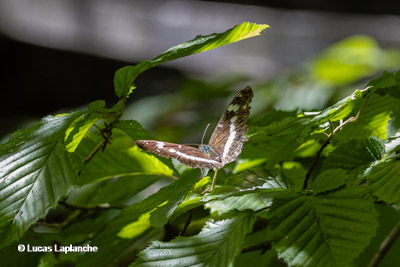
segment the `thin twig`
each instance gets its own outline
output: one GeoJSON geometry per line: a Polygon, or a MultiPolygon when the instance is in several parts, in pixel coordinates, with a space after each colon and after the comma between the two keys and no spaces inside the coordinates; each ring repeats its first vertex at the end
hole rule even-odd
{"type": "Polygon", "coordinates": [[[242,248],[241,253],[247,253],[255,251],[257,251],[261,250],[261,252],[262,254],[271,249],[271,244],[270,242],[267,242],[263,243],[255,245],[242,248]]]}
{"type": "Polygon", "coordinates": [[[107,144],[110,144],[111,133],[112,128],[112,124],[106,124],[105,122],[105,128],[101,129],[96,125],[94,126],[97,127],[100,131],[100,133],[99,133],[102,137],[103,138],[101,142],[96,146],[88,156],[84,159],[83,164],[86,165],[95,155],[101,148],[103,152],[104,151],[107,144]]]}
{"type": "Polygon", "coordinates": [[[254,212],[256,213],[263,212],[261,211],[267,210],[271,207],[268,207],[270,206],[266,207],[260,209],[254,212]]]}
{"type": "Polygon", "coordinates": [[[179,178],[173,175],[169,175],[171,176],[166,176],[169,178],[175,181],[179,180],[177,179],[179,178]]]}
{"type": "Polygon", "coordinates": [[[303,190],[307,188],[308,182],[311,176],[311,174],[318,162],[323,151],[330,142],[330,141],[333,136],[332,134],[328,136],[328,137],[324,143],[318,151],[315,157],[311,166],[308,170],[306,174],[303,186],[303,190]]]}
{"type": "Polygon", "coordinates": [[[87,155],[89,156],[84,159],[83,164],[86,165],[94,156],[104,145],[107,141],[103,139],[93,150],[89,155],[87,155]]]}
{"type": "Polygon", "coordinates": [[[329,120],[329,124],[331,132],[332,134],[334,130],[334,128],[333,124],[331,120],[329,120]]]}
{"type": "Polygon", "coordinates": [[[392,230],[382,243],[379,249],[374,256],[368,266],[369,267],[377,267],[385,255],[390,249],[394,243],[400,235],[400,219],[399,221],[392,230]]]}
{"type": "Polygon", "coordinates": [[[312,171],[313,171],[317,164],[323,151],[327,146],[330,142],[333,136],[341,129],[346,125],[351,122],[357,121],[359,119],[361,112],[365,106],[369,98],[368,94],[362,105],[357,113],[355,117],[351,117],[346,120],[346,121],[342,123],[332,131],[333,126],[331,122],[332,121],[329,121],[331,130],[332,132],[328,136],[328,137],[318,151],[314,159],[312,164],[308,170],[306,174],[302,189],[304,190],[307,189],[309,179],[310,179],[312,171]]]}
{"type": "Polygon", "coordinates": [[[207,194],[205,193],[211,192],[213,191],[215,187],[216,179],[218,171],[218,169],[214,168],[214,176],[213,176],[211,188],[208,188],[204,190],[201,194],[202,195],[207,194]]]}
{"type": "Polygon", "coordinates": [[[59,202],[59,204],[70,210],[88,210],[86,211],[93,210],[99,210],[118,209],[122,209],[126,207],[121,205],[117,205],[103,204],[97,205],[93,207],[81,207],[69,204],[64,201],[63,202],[59,202]]]}
{"type": "Polygon", "coordinates": [[[189,212],[187,220],[186,220],[184,225],[180,233],[179,232],[179,236],[183,236],[186,232],[187,229],[190,224],[191,223],[193,210],[189,210],[189,212]]]}

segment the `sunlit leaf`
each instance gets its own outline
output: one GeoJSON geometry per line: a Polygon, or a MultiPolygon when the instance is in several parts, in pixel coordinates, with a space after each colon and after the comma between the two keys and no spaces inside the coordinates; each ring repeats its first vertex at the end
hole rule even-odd
{"type": "Polygon", "coordinates": [[[400,54],[398,53],[393,54],[392,52],[381,50],[376,41],[370,37],[365,35],[358,35],[347,38],[340,42],[335,44],[326,50],[313,62],[311,70],[315,77],[329,83],[336,85],[348,84],[356,81],[363,77],[370,75],[378,71],[382,68],[389,68],[399,64],[400,54]]]}
{"type": "Polygon", "coordinates": [[[199,177],[198,171],[187,171],[179,180],[169,187],[166,187],[165,192],[160,192],[157,201],[162,200],[161,193],[169,195],[164,197],[164,202],[160,202],[157,208],[151,213],[150,220],[151,225],[157,227],[161,227],[165,225],[171,217],[178,206],[184,199],[187,193],[193,188],[199,177]]]}
{"type": "Polygon", "coordinates": [[[151,137],[149,133],[141,126],[141,124],[136,121],[132,120],[123,120],[116,123],[114,127],[123,131],[124,132],[135,141],[137,140],[150,139],[151,139],[151,137]]]}
{"type": "Polygon", "coordinates": [[[275,199],[268,216],[271,228],[270,237],[273,242],[273,247],[278,251],[279,257],[283,258],[290,266],[347,266],[354,260],[369,243],[374,234],[377,227],[377,213],[374,209],[373,200],[367,197],[366,191],[362,187],[352,189],[343,189],[327,194],[316,196],[306,196],[294,193],[283,195],[275,199]]]}
{"type": "Polygon", "coordinates": [[[89,113],[82,116],[78,119],[73,122],[66,132],[65,139],[65,145],[68,152],[74,152],[91,127],[92,127],[97,120],[101,119],[101,115],[97,114],[93,114],[89,113]]]}
{"type": "Polygon", "coordinates": [[[148,69],[163,63],[183,57],[206,51],[245,39],[260,35],[262,31],[269,27],[268,25],[244,22],[230,29],[223,33],[207,35],[208,36],[198,36],[194,39],[171,48],[149,61],[141,61],[137,66],[127,66],[118,70],[115,75],[114,82],[115,91],[117,96],[121,97],[129,95],[131,86],[133,82],[139,74],[148,69]]]}
{"type": "MultiPolygon", "coordinates": [[[[119,151],[115,149],[110,145],[103,151],[99,151],[84,167],[79,178],[79,183],[82,185],[96,181],[116,177],[138,175],[157,175],[171,177],[174,172],[154,156],[143,152],[136,146],[134,146],[124,151],[119,151]]],[[[92,152],[96,144],[90,140],[86,140],[86,142],[83,142],[78,153],[84,158],[92,152]]]]}
{"type": "MultiPolygon", "coordinates": [[[[178,180],[162,188],[147,198],[124,209],[121,215],[114,220],[101,232],[92,240],[91,245],[100,247],[103,253],[98,255],[87,253],[79,260],[79,266],[98,265],[103,265],[112,261],[120,254],[122,249],[125,249],[135,242],[137,237],[136,235],[132,235],[132,239],[126,235],[118,236],[122,229],[132,223],[139,222],[144,222],[140,220],[142,215],[152,211],[153,220],[161,219],[155,223],[162,224],[168,221],[169,217],[177,206],[183,199],[186,194],[191,190],[198,179],[201,171],[195,170],[191,170],[186,173],[178,180]],[[153,209],[160,207],[168,207],[157,211],[153,209]]],[[[154,238],[155,233],[156,234],[163,230],[149,230],[143,233],[149,239],[154,238]]]]}
{"type": "Polygon", "coordinates": [[[118,234],[118,237],[131,239],[136,237],[140,235],[151,227],[150,220],[149,222],[150,216],[150,211],[146,213],[142,214],[138,220],[132,223],[125,226],[118,234]]]}
{"type": "Polygon", "coordinates": [[[368,100],[364,109],[361,111],[359,119],[357,121],[350,123],[344,127],[339,131],[335,137],[336,141],[338,139],[345,141],[353,139],[360,139],[372,137],[376,137],[380,139],[387,139],[387,129],[388,123],[391,118],[392,108],[393,110],[394,105],[398,104],[398,100],[395,99],[389,96],[382,97],[375,94],[373,94],[368,100]]]}
{"type": "Polygon", "coordinates": [[[272,198],[269,198],[262,194],[251,194],[245,195],[238,197],[231,197],[221,200],[212,201],[205,204],[205,207],[210,208],[210,213],[217,213],[220,215],[232,210],[236,210],[241,211],[249,209],[256,211],[271,205],[272,203],[272,198]]]}
{"type": "Polygon", "coordinates": [[[374,166],[370,174],[367,175],[366,178],[368,182],[368,186],[373,192],[373,193],[379,200],[384,201],[389,204],[400,204],[400,162],[395,160],[387,162],[374,166]]]}
{"type": "Polygon", "coordinates": [[[241,248],[245,235],[250,232],[254,221],[253,213],[247,212],[236,213],[232,216],[219,221],[208,221],[203,229],[198,235],[190,237],[179,237],[167,243],[158,241],[155,242],[139,254],[139,258],[132,266],[192,266],[196,265],[200,266],[233,266],[234,261],[234,257],[240,253],[241,248]]]}
{"type": "Polygon", "coordinates": [[[383,96],[387,94],[389,94],[393,97],[400,98],[400,71],[395,72],[397,73],[393,73],[387,72],[385,71],[381,76],[375,79],[371,80],[368,84],[368,86],[372,86],[377,93],[383,96]]]}
{"type": "Polygon", "coordinates": [[[69,192],[76,183],[76,174],[70,161],[69,156],[64,147],[64,136],[67,129],[81,113],[54,117],[46,117],[34,127],[26,130],[16,132],[7,143],[0,145],[0,238],[2,246],[22,236],[29,226],[45,216],[49,209],[55,206],[58,200],[69,192]]]}
{"type": "Polygon", "coordinates": [[[384,149],[383,145],[378,141],[372,138],[367,139],[359,139],[339,144],[329,155],[324,162],[323,169],[327,169],[338,168],[346,170],[353,170],[361,167],[365,167],[375,161],[381,159],[384,149]]]}
{"type": "Polygon", "coordinates": [[[388,141],[385,145],[385,152],[388,154],[390,154],[398,150],[400,150],[400,132],[398,132],[388,140],[388,141]]]}

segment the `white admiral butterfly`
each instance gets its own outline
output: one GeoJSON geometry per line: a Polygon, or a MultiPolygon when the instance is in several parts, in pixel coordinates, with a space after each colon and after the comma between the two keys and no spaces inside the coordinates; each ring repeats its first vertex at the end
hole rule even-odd
{"type": "MultiPolygon", "coordinates": [[[[253,95],[252,89],[248,86],[236,95],[223,114],[212,134],[208,145],[201,145],[197,148],[178,144],[152,140],[137,140],[136,144],[145,151],[151,152],[166,158],[175,158],[185,165],[196,168],[220,169],[225,165],[235,160],[241,152],[244,143],[248,139],[243,136],[247,133],[248,128],[246,122],[250,113],[250,105],[253,95]]],[[[215,180],[214,174],[213,185],[213,189],[215,180]]]]}

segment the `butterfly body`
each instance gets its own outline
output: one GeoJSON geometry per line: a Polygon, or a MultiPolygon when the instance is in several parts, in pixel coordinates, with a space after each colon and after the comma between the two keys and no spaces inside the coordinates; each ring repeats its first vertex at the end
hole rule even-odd
{"type": "Polygon", "coordinates": [[[212,134],[208,145],[201,145],[197,148],[184,145],[165,142],[152,140],[139,140],[135,143],[144,150],[166,158],[175,158],[185,165],[196,168],[220,169],[225,165],[235,160],[241,152],[244,143],[248,139],[243,136],[247,133],[248,128],[246,122],[250,113],[250,105],[253,95],[252,89],[248,86],[236,95],[223,114],[212,134]]]}

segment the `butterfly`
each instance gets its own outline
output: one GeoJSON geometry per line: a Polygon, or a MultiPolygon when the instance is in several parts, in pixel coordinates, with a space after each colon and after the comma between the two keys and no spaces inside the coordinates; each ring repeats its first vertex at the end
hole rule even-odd
{"type": "Polygon", "coordinates": [[[211,191],[214,187],[217,170],[222,168],[225,165],[233,161],[238,157],[242,150],[243,145],[248,139],[244,136],[248,130],[246,123],[250,113],[250,104],[253,97],[252,88],[248,86],[236,95],[226,109],[219,121],[212,134],[208,145],[201,144],[198,148],[172,143],[153,140],[137,140],[136,144],[145,151],[153,153],[166,158],[174,158],[186,165],[195,168],[206,168],[215,170],[211,191]]]}

